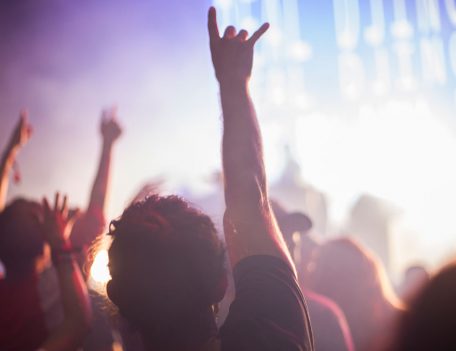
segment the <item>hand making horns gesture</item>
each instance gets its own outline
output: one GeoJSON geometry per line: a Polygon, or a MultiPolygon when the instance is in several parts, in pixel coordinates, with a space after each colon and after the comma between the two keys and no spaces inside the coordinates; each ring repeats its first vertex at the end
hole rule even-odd
{"type": "Polygon", "coordinates": [[[217,23],[215,7],[210,7],[208,15],[208,29],[209,33],[211,54],[216,76],[220,83],[232,83],[247,82],[251,75],[253,60],[253,48],[257,40],[266,32],[269,27],[269,23],[265,23],[248,39],[248,32],[243,29],[237,33],[234,26],[228,26],[225,31],[223,37],[220,37],[217,23]]]}

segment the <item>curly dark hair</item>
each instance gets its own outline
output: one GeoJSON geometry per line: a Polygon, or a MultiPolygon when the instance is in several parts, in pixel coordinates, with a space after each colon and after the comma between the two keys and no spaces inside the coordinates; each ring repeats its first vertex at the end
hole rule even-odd
{"type": "Polygon", "coordinates": [[[171,325],[200,309],[205,309],[223,298],[226,280],[224,247],[210,218],[179,197],[152,195],[142,201],[134,203],[127,208],[119,219],[111,222],[110,233],[114,238],[109,251],[109,267],[112,278],[107,287],[108,295],[124,316],[139,328],[146,325],[171,325]]]}

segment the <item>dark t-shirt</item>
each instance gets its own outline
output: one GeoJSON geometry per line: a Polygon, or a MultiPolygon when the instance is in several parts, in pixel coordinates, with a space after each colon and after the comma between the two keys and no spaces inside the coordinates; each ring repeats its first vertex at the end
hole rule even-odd
{"type": "Polygon", "coordinates": [[[304,351],[313,350],[313,340],[307,308],[305,301],[293,272],[289,266],[280,259],[272,256],[263,255],[248,257],[237,264],[233,271],[236,293],[235,299],[231,305],[228,316],[220,331],[221,351],[236,351],[251,350],[260,351],[266,350],[295,351],[304,351]]]}

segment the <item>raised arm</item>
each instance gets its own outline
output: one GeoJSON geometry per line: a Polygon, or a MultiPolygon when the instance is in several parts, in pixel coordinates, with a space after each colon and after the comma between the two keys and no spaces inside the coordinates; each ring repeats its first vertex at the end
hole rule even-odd
{"type": "Polygon", "coordinates": [[[122,131],[117,121],[117,116],[116,109],[113,108],[108,110],[103,111],[100,130],[102,137],[102,149],[98,168],[95,180],[93,184],[88,209],[94,209],[100,213],[104,213],[106,202],[109,182],[111,163],[111,157],[113,146],[116,141],[121,135],[122,131]]]}
{"type": "Polygon", "coordinates": [[[82,253],[78,256],[78,260],[82,267],[86,262],[87,249],[96,238],[102,234],[105,224],[105,212],[110,176],[111,162],[113,146],[122,133],[121,129],[117,121],[116,108],[103,111],[102,116],[100,130],[102,138],[102,146],[99,164],[96,176],[91,191],[89,203],[85,212],[76,222],[71,233],[71,240],[73,245],[83,249],[82,253]]]}
{"type": "Polygon", "coordinates": [[[84,337],[90,326],[91,314],[91,308],[86,286],[72,252],[71,245],[68,239],[68,235],[73,221],[68,218],[67,198],[65,197],[62,202],[57,192],[53,208],[50,207],[46,199],[43,200],[43,234],[50,247],[53,263],[57,272],[63,307],[64,319],[60,326],[50,332],[49,337],[42,346],[41,350],[50,351],[75,350],[81,345],[84,337]]]}
{"type": "Polygon", "coordinates": [[[254,255],[271,255],[281,258],[295,270],[290,256],[269,204],[267,185],[263,159],[263,150],[260,130],[252,101],[249,94],[249,79],[252,71],[254,44],[265,33],[269,26],[266,22],[249,38],[245,29],[236,34],[236,29],[232,26],[227,27],[222,38],[220,37],[217,25],[215,8],[210,8],[209,13],[208,24],[211,53],[216,76],[220,86],[221,103],[223,112],[223,131],[222,152],[225,187],[225,195],[226,209],[224,220],[227,246],[231,262],[234,267],[241,259],[254,255]]]}
{"type": "Polygon", "coordinates": [[[17,154],[21,147],[27,143],[31,135],[32,129],[28,121],[27,111],[21,111],[19,120],[2,155],[0,166],[0,212],[4,210],[9,182],[9,175],[14,163],[17,154]]]}

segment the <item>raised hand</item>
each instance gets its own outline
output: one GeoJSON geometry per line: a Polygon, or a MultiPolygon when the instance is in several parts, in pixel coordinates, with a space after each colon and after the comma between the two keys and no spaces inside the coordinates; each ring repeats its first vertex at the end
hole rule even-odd
{"type": "Polygon", "coordinates": [[[117,120],[117,110],[114,106],[113,108],[107,109],[102,112],[102,117],[100,130],[104,141],[110,143],[112,143],[118,139],[122,133],[122,130],[117,120]]]}
{"type": "Polygon", "coordinates": [[[53,265],[56,271],[59,285],[63,310],[63,321],[55,328],[49,331],[48,336],[39,349],[48,351],[75,350],[79,348],[91,325],[91,305],[87,291],[87,287],[82,277],[81,273],[73,255],[74,251],[68,239],[69,233],[74,222],[75,217],[70,217],[67,204],[67,198],[65,195],[62,200],[60,194],[56,193],[53,207],[50,206],[46,198],[43,199],[43,210],[42,229],[44,238],[50,244],[53,265]]]}
{"type": "Polygon", "coordinates": [[[58,250],[68,246],[68,238],[76,216],[74,213],[70,218],[69,214],[66,195],[61,199],[60,193],[57,192],[55,196],[54,205],[51,209],[48,201],[45,197],[42,202],[43,210],[42,230],[45,239],[53,250],[58,250]]]}
{"type": "Polygon", "coordinates": [[[10,147],[14,148],[17,147],[21,147],[27,143],[30,138],[32,134],[32,128],[28,121],[28,114],[26,110],[22,110],[20,113],[20,117],[14,130],[10,140],[10,147]]]}
{"type": "Polygon", "coordinates": [[[220,83],[226,83],[235,82],[233,83],[246,82],[250,78],[253,62],[253,49],[256,42],[269,28],[269,23],[264,23],[248,40],[248,31],[241,29],[238,34],[234,26],[228,26],[225,31],[223,37],[220,37],[217,23],[215,7],[210,7],[208,15],[208,27],[212,60],[215,70],[216,77],[220,83]]]}
{"type": "MultiPolygon", "coordinates": [[[[7,194],[9,183],[9,174],[13,166],[17,154],[22,146],[29,140],[32,133],[31,125],[28,122],[28,113],[23,109],[20,114],[20,118],[13,132],[0,160],[0,213],[5,207],[7,194]]],[[[15,180],[20,176],[16,169],[15,180]]]]}

